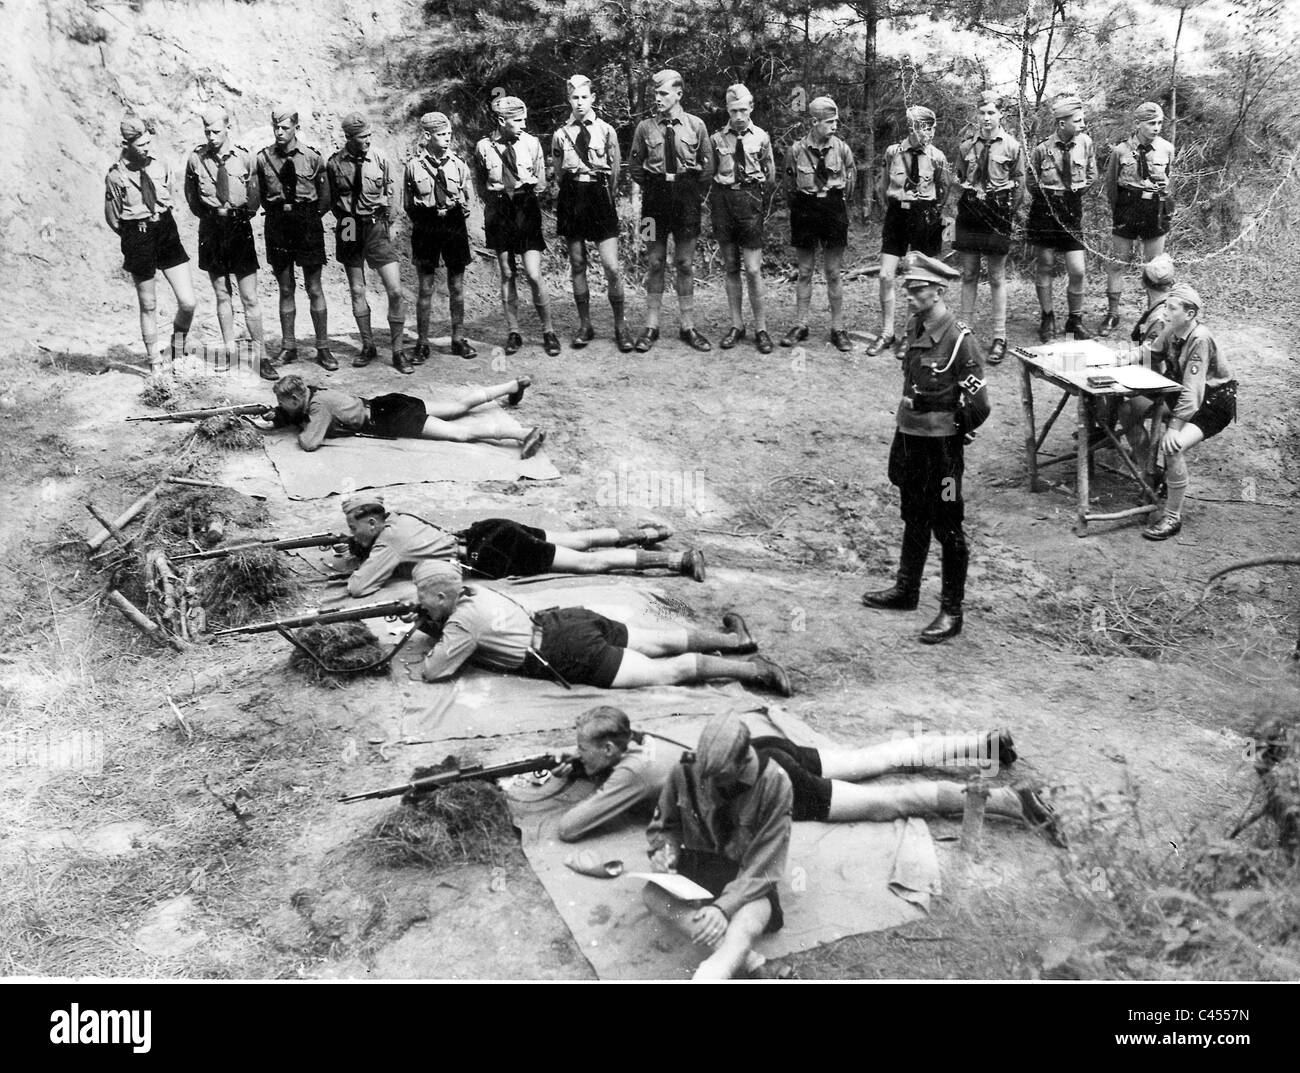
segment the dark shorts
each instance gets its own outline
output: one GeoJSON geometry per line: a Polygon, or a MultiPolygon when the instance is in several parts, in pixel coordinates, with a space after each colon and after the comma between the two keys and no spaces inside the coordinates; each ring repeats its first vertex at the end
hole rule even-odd
{"type": "Polygon", "coordinates": [[[397,393],[390,393],[367,400],[370,418],[363,431],[376,436],[399,438],[420,438],[427,415],[426,405],[421,398],[397,393]]]}
{"type": "Polygon", "coordinates": [[[173,215],[169,210],[156,221],[121,221],[120,226],[120,246],[123,257],[123,268],[137,279],[152,279],[159,270],[165,271],[189,261],[189,257],[182,245],[173,215]]]}
{"type": "Polygon", "coordinates": [[[499,253],[517,253],[546,250],[546,245],[543,237],[541,210],[536,194],[532,189],[517,190],[513,196],[500,191],[487,193],[484,209],[484,226],[487,247],[499,253]]]}
{"type": "Polygon", "coordinates": [[[305,268],[322,267],[326,260],[323,226],[314,201],[296,203],[288,209],[280,204],[266,206],[265,238],[267,260],[276,275],[295,265],[305,268]]]}
{"type": "Polygon", "coordinates": [[[1009,253],[1014,221],[1014,191],[1004,191],[990,194],[982,200],[971,191],[964,190],[959,200],[953,248],[961,252],[997,255],[1009,253]]]}
{"type": "Polygon", "coordinates": [[[375,270],[399,261],[390,239],[389,221],[386,217],[370,218],[345,216],[335,224],[336,259],[347,268],[362,268],[367,265],[375,270]]]}
{"type": "MultiPolygon", "coordinates": [[[[678,859],[677,872],[699,884],[716,897],[739,874],[739,865],[722,855],[703,851],[683,849],[678,859]]],[[[766,897],[771,907],[771,915],[763,934],[771,934],[781,930],[785,921],[777,890],[771,889],[766,897]]]]}
{"type": "MultiPolygon", "coordinates": [[[[628,626],[581,607],[553,608],[538,612],[533,619],[542,632],[540,654],[552,668],[570,683],[595,685],[600,688],[611,688],[618,672],[628,640],[628,626]]],[[[532,677],[547,678],[552,676],[531,653],[525,659],[523,673],[532,677]]]]}
{"type": "Polygon", "coordinates": [[[250,219],[242,211],[228,216],[206,215],[200,219],[198,235],[198,263],[201,270],[223,276],[232,275],[238,279],[256,273],[259,266],[250,219]]]}
{"type": "Polygon", "coordinates": [[[1081,239],[1083,208],[1083,192],[1045,191],[1040,189],[1033,196],[1026,226],[1026,240],[1034,246],[1047,248],[1062,252],[1074,252],[1085,249],[1081,239]]]}
{"type": "Polygon", "coordinates": [[[501,518],[490,518],[477,521],[459,534],[465,544],[465,560],[477,576],[495,579],[513,576],[535,576],[549,572],[553,564],[556,546],[546,541],[544,530],[501,518]]]}
{"type": "Polygon", "coordinates": [[[940,256],[943,236],[943,222],[939,205],[933,201],[914,201],[906,208],[895,199],[890,199],[882,228],[881,245],[881,254],[902,258],[911,249],[933,257],[940,256]]]}
{"type": "Polygon", "coordinates": [[[888,460],[888,480],[901,490],[901,514],[904,520],[945,528],[960,527],[964,520],[964,503],[962,497],[962,479],[964,472],[964,453],[961,435],[935,437],[911,435],[896,429],[888,460]]]}
{"type": "Polygon", "coordinates": [[[789,777],[793,788],[793,818],[794,822],[811,821],[825,822],[829,815],[831,800],[831,780],[823,778],[819,751],[815,748],[796,745],[784,738],[776,736],[763,736],[752,739],[751,744],[761,757],[766,756],[769,761],[783,768],[789,777]]]}
{"type": "Polygon", "coordinates": [[[840,190],[829,191],[825,198],[797,192],[793,194],[789,206],[791,233],[791,244],[797,249],[815,249],[820,246],[831,249],[847,247],[848,238],[848,219],[847,206],[840,190]]]}
{"type": "Polygon", "coordinates": [[[562,178],[556,206],[557,214],[557,232],[569,242],[584,241],[600,242],[618,237],[620,232],[619,218],[606,181],[602,178],[585,182],[567,174],[562,178]]]}
{"type": "Polygon", "coordinates": [[[653,220],[653,231],[647,241],[666,243],[670,235],[677,241],[693,239],[699,236],[701,217],[701,198],[700,181],[696,172],[679,172],[674,182],[668,182],[665,177],[647,173],[642,189],[642,234],[645,235],[644,220],[653,220]]]}
{"type": "Polygon", "coordinates": [[[728,243],[750,250],[763,248],[763,204],[762,187],[758,183],[741,187],[727,186],[712,183],[709,197],[714,239],[720,243],[728,243]]]}
{"type": "Polygon", "coordinates": [[[1128,187],[1120,186],[1114,208],[1112,234],[1119,238],[1145,240],[1161,237],[1170,231],[1172,210],[1168,201],[1158,193],[1138,191],[1128,187]],[[1144,197],[1143,193],[1150,193],[1150,197],[1144,197]]]}
{"type": "Polygon", "coordinates": [[[1237,417],[1237,393],[1238,385],[1236,380],[1231,380],[1223,384],[1207,389],[1200,408],[1188,420],[1188,424],[1196,425],[1202,432],[1204,439],[1208,440],[1222,431],[1237,417]]]}
{"type": "Polygon", "coordinates": [[[464,213],[459,207],[453,206],[441,216],[435,209],[417,207],[411,211],[412,228],[411,239],[412,260],[419,272],[428,274],[436,271],[440,259],[449,274],[461,274],[472,259],[464,213]]]}

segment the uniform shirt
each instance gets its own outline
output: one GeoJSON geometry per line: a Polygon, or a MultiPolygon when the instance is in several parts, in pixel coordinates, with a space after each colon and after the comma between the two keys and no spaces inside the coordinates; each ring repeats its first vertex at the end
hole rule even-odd
{"type": "Polygon", "coordinates": [[[982,355],[972,333],[963,333],[954,312],[948,311],[928,327],[915,315],[908,320],[905,341],[907,345],[903,363],[904,381],[903,399],[896,414],[897,428],[906,434],[922,436],[945,436],[958,434],[957,413],[962,410],[961,432],[974,431],[988,417],[990,409],[984,378],[982,355]]]}
{"type": "Polygon", "coordinates": [[[680,765],[682,749],[654,739],[652,748],[645,748],[631,741],[626,751],[613,767],[598,777],[596,790],[591,796],[571,807],[561,819],[557,833],[563,841],[576,841],[640,805],[656,803],[673,769],[680,765]]]}
{"type": "Polygon", "coordinates": [[[361,431],[365,424],[366,410],[361,399],[331,388],[309,388],[308,404],[304,413],[291,417],[278,405],[272,415],[272,423],[278,427],[293,425],[301,429],[297,442],[303,450],[314,451],[320,447],[325,438],[349,435],[361,431]]]}
{"type": "Polygon", "coordinates": [[[430,682],[451,677],[468,661],[490,670],[506,672],[515,671],[521,667],[531,646],[534,628],[530,614],[516,602],[492,589],[478,586],[466,586],[442,630],[441,637],[425,656],[422,666],[423,679],[430,682]]]}
{"type": "Polygon", "coordinates": [[[856,168],[852,150],[844,140],[832,134],[826,146],[816,146],[808,135],[793,143],[787,154],[785,166],[785,180],[787,193],[796,190],[801,193],[814,195],[830,190],[842,190],[846,200],[850,200],[855,184],[856,168]],[[825,162],[825,179],[819,178],[817,164],[823,154],[825,162]]]}
{"type": "Polygon", "coordinates": [[[770,185],[774,183],[776,175],[773,151],[769,135],[752,123],[739,136],[729,125],[712,135],[711,141],[714,161],[714,182],[719,185],[728,186],[744,183],[761,182],[770,185]],[[743,144],[745,155],[744,176],[737,176],[735,166],[738,142],[743,144]]]}
{"type": "Polygon", "coordinates": [[[389,513],[385,527],[379,532],[364,561],[347,581],[348,596],[359,597],[374,593],[402,567],[409,567],[423,561],[457,559],[458,541],[454,535],[416,516],[399,512],[389,513]]]}
{"type": "Polygon", "coordinates": [[[594,175],[608,181],[611,192],[615,191],[621,166],[621,152],[616,132],[611,125],[594,115],[585,122],[590,141],[587,150],[587,162],[583,161],[578,145],[581,129],[579,121],[573,118],[555,131],[552,137],[552,163],[557,174],[594,175]]]}
{"type": "Polygon", "coordinates": [[[1202,405],[1207,389],[1228,382],[1232,376],[1208,329],[1199,322],[1194,324],[1186,337],[1180,341],[1169,328],[1151,348],[1152,358],[1163,357],[1167,363],[1166,376],[1182,383],[1182,389],[1173,408],[1173,418],[1185,425],[1202,405]]]}
{"type": "Polygon", "coordinates": [[[1095,182],[1098,174],[1094,144],[1090,136],[1080,131],[1068,144],[1055,135],[1039,143],[1031,151],[1028,170],[1029,185],[1040,190],[1062,192],[1066,189],[1063,177],[1068,155],[1072,192],[1081,192],[1091,187],[1095,182]]]}
{"type": "Polygon", "coordinates": [[[246,210],[250,216],[257,212],[260,204],[260,194],[255,174],[253,154],[245,148],[228,140],[222,150],[214,150],[205,142],[195,147],[187,161],[184,190],[187,203],[195,216],[205,216],[222,207],[246,210]],[[226,175],[226,197],[219,196],[219,181],[223,167],[226,175]]]}
{"type": "Polygon", "coordinates": [[[255,159],[255,165],[261,204],[269,210],[272,206],[282,209],[286,202],[286,193],[282,186],[281,177],[289,160],[293,160],[295,180],[292,193],[297,203],[315,202],[319,214],[323,215],[329,208],[329,188],[324,157],[319,151],[295,139],[285,152],[275,143],[260,150],[255,159]]]}
{"type": "Polygon", "coordinates": [[[942,202],[946,197],[948,185],[948,162],[945,154],[932,143],[914,148],[909,139],[886,148],[883,169],[886,183],[885,198],[901,202],[905,200],[942,202]],[[917,177],[914,183],[910,179],[912,160],[915,155],[917,177]]]}
{"type": "Polygon", "coordinates": [[[1162,298],[1144,312],[1136,324],[1131,334],[1132,340],[1139,344],[1152,344],[1162,335],[1166,327],[1168,315],[1166,301],[1162,298]]]}
{"type": "Polygon", "coordinates": [[[1139,141],[1136,134],[1113,146],[1107,165],[1106,184],[1107,198],[1113,206],[1118,196],[1118,188],[1122,186],[1145,192],[1158,191],[1163,194],[1168,194],[1174,150],[1173,144],[1157,135],[1146,154],[1141,153],[1139,141]],[[1144,180],[1141,176],[1141,159],[1145,155],[1148,178],[1144,180]]]}
{"type": "Polygon", "coordinates": [[[372,147],[362,156],[358,157],[345,147],[335,152],[329,159],[326,166],[331,202],[331,209],[336,219],[351,216],[367,218],[386,214],[389,210],[394,190],[394,180],[388,158],[372,147]],[[361,168],[359,188],[357,184],[357,166],[361,168]]]}
{"type": "Polygon", "coordinates": [[[973,134],[962,140],[956,171],[958,179],[963,188],[979,193],[994,193],[1017,189],[1025,177],[1024,154],[1018,141],[1001,127],[987,141],[983,137],[973,134]],[[980,162],[986,146],[988,150],[988,181],[981,181],[980,162]]]}
{"type": "Polygon", "coordinates": [[[105,218],[109,227],[116,232],[122,223],[156,220],[173,208],[174,201],[171,189],[172,172],[169,164],[158,157],[152,160],[143,168],[120,157],[108,170],[105,188],[105,218]],[[149,181],[152,185],[154,203],[152,208],[147,204],[145,192],[149,181]],[[148,181],[141,178],[142,169],[148,176],[148,181]]]}
{"type": "Polygon", "coordinates": [[[656,116],[641,120],[635,131],[629,156],[631,180],[642,186],[647,175],[665,176],[665,130],[668,125],[673,125],[678,172],[692,171],[708,177],[713,174],[713,149],[704,121],[698,117],[687,113],[678,104],[666,121],[656,116]]]}
{"type": "Polygon", "coordinates": [[[516,177],[507,178],[502,152],[505,142],[504,137],[499,129],[478,142],[476,149],[476,158],[488,192],[499,192],[520,187],[537,187],[546,185],[546,169],[543,149],[540,140],[526,131],[519,134],[514,146],[516,177]]]}
{"type": "Polygon", "coordinates": [[[410,215],[413,208],[437,209],[436,181],[440,171],[445,185],[446,207],[454,207],[469,216],[469,193],[472,186],[472,174],[468,164],[452,150],[441,161],[423,150],[406,164],[404,179],[403,202],[405,211],[410,215]]]}
{"type": "Polygon", "coordinates": [[[753,785],[739,784],[736,796],[723,798],[709,779],[698,778],[695,765],[678,764],[670,774],[646,834],[652,851],[669,844],[677,851],[685,849],[721,855],[739,865],[739,873],[712,902],[730,919],[741,906],[765,897],[775,887],[784,873],[792,826],[793,791],[788,775],[777,763],[761,763],[753,785]]]}

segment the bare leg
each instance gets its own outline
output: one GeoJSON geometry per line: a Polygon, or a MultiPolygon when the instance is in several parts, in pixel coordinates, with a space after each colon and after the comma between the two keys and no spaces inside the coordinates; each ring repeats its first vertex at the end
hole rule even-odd
{"type": "Polygon", "coordinates": [[[464,270],[455,273],[447,272],[447,284],[449,299],[449,312],[451,325],[450,334],[453,342],[464,339],[463,325],[464,321],[464,270]]]}
{"type": "Polygon", "coordinates": [[[584,331],[590,327],[590,293],[587,275],[588,262],[585,240],[577,240],[568,243],[572,289],[576,308],[579,316],[579,331],[584,331]]]}
{"type": "Polygon", "coordinates": [[[541,273],[541,251],[529,250],[522,254],[525,274],[532,296],[535,308],[541,322],[543,332],[553,332],[549,295],[545,288],[541,273]]]}
{"type": "Polygon", "coordinates": [[[760,664],[729,658],[690,653],[659,658],[652,658],[632,649],[630,640],[613,683],[613,688],[634,688],[643,686],[689,684],[716,679],[727,679],[745,682],[756,682],[764,680],[764,670],[760,664]]]}
{"type": "Polygon", "coordinates": [[[476,442],[488,440],[502,440],[521,444],[528,434],[527,430],[522,430],[504,418],[488,412],[470,414],[451,421],[432,416],[427,417],[420,438],[458,442],[476,442]]]}
{"type": "MultiPolygon", "coordinates": [[[[833,781],[828,819],[832,822],[870,821],[883,822],[915,816],[960,814],[965,807],[965,784],[947,781],[908,782],[890,786],[864,786],[853,783],[833,781]]],[[[1004,787],[991,790],[986,806],[988,813],[1020,819],[1024,818],[1019,799],[1013,790],[1004,787]]]]}
{"type": "Polygon", "coordinates": [[[135,284],[138,300],[140,329],[146,356],[151,365],[158,360],[156,318],[157,314],[156,281],[154,277],[147,278],[135,277],[135,284]]]}
{"type": "Polygon", "coordinates": [[[387,317],[389,326],[390,342],[391,348],[394,353],[402,349],[405,323],[405,304],[401,284],[399,263],[394,261],[379,268],[377,272],[386,290],[388,305],[387,317]]]}
{"type": "MultiPolygon", "coordinates": [[[[845,247],[837,247],[824,249],[823,264],[826,281],[832,331],[843,329],[843,290],[842,269],[845,247]]],[[[892,302],[893,288],[893,280],[891,272],[890,281],[890,291],[891,303],[889,311],[890,323],[890,331],[892,334],[893,310],[892,302]]],[[[882,280],[884,277],[883,259],[882,261],[882,280]]]]}
{"type": "Polygon", "coordinates": [[[174,316],[172,345],[173,349],[179,347],[183,350],[186,338],[190,329],[196,308],[196,300],[189,263],[187,262],[162,271],[164,277],[172,289],[177,303],[177,308],[174,316]]]}
{"type": "Polygon", "coordinates": [[[217,316],[223,341],[228,351],[234,341],[234,314],[232,298],[232,289],[228,275],[218,272],[208,272],[215,299],[217,316]]]}
{"type": "Polygon", "coordinates": [[[797,265],[796,296],[796,325],[806,327],[809,320],[813,277],[816,253],[815,249],[796,248],[797,265]]]}
{"type": "Polygon", "coordinates": [[[371,324],[371,311],[368,300],[364,266],[344,266],[349,288],[353,314],[358,328],[362,349],[373,346],[373,334],[371,324]]]}
{"type": "Polygon", "coordinates": [[[468,415],[473,409],[491,402],[496,399],[507,396],[518,390],[519,386],[518,380],[512,380],[503,383],[468,392],[451,401],[441,402],[426,401],[426,413],[431,417],[448,421],[468,415]]]}
{"type": "Polygon", "coordinates": [[[762,248],[757,249],[744,249],[742,254],[746,284],[751,308],[754,317],[756,331],[767,331],[764,301],[764,288],[762,276],[762,248]]]}
{"type": "Polygon", "coordinates": [[[1120,299],[1123,289],[1123,278],[1125,270],[1131,260],[1135,246],[1135,240],[1121,237],[1113,237],[1113,258],[1109,263],[1107,269],[1107,293],[1110,306],[1108,312],[1118,316],[1120,299]]]}
{"type": "Polygon", "coordinates": [[[264,351],[264,336],[256,272],[238,278],[237,283],[243,309],[247,329],[259,356],[264,351]]]}
{"type": "Polygon", "coordinates": [[[1037,248],[1035,266],[1035,286],[1041,313],[1053,313],[1053,276],[1055,265],[1055,250],[1049,247],[1043,246],[1037,248]]]}
{"type": "Polygon", "coordinates": [[[676,290],[678,296],[680,328],[685,331],[694,327],[694,287],[693,266],[697,240],[693,237],[688,239],[676,239],[674,251],[675,280],[676,290]]]}
{"type": "Polygon", "coordinates": [[[1067,275],[1067,314],[1073,318],[1081,317],[1086,291],[1086,254],[1083,250],[1064,252],[1067,275]]]}
{"type": "Polygon", "coordinates": [[[418,286],[416,304],[417,345],[428,345],[430,337],[430,324],[432,308],[432,302],[436,285],[436,269],[432,272],[418,271],[418,286]]]}
{"type": "MultiPolygon", "coordinates": [[[[730,979],[742,970],[760,966],[763,960],[753,952],[753,945],[760,938],[770,919],[771,906],[765,897],[741,906],[732,917],[721,940],[712,948],[712,952],[696,970],[694,979],[730,979]]],[[[701,908],[695,903],[675,898],[655,884],[647,884],[643,890],[643,902],[654,915],[667,923],[682,936],[692,941],[697,927],[695,919],[701,908]]]]}
{"type": "Polygon", "coordinates": [[[303,269],[305,288],[309,298],[310,310],[315,336],[315,344],[317,348],[325,348],[329,347],[327,305],[322,283],[322,265],[303,269]]]}
{"type": "Polygon", "coordinates": [[[281,348],[286,349],[296,349],[295,327],[296,317],[295,282],[294,267],[292,263],[275,275],[279,292],[279,316],[281,331],[281,348]]]}
{"type": "Polygon", "coordinates": [[[827,778],[854,781],[873,778],[890,772],[951,765],[967,767],[979,762],[988,763],[996,758],[996,739],[990,749],[986,734],[971,733],[950,735],[927,735],[892,740],[853,750],[821,750],[822,775],[827,778]]]}
{"type": "Polygon", "coordinates": [[[646,328],[659,328],[663,294],[665,287],[665,271],[667,255],[666,240],[650,242],[647,252],[647,273],[646,282],[647,300],[645,323],[646,328]]]}
{"type": "Polygon", "coordinates": [[[599,254],[606,280],[608,296],[615,323],[616,330],[626,328],[625,307],[625,293],[618,260],[618,239],[614,237],[603,241],[598,246],[599,254]]]}
{"type": "Polygon", "coordinates": [[[974,327],[980,268],[980,253],[959,252],[959,260],[962,276],[960,311],[960,319],[969,326],[974,327]]]}
{"type": "Polygon", "coordinates": [[[989,254],[987,260],[992,309],[992,337],[996,339],[1007,339],[1007,329],[1006,254],[995,255],[989,254]]]}
{"type": "Polygon", "coordinates": [[[578,551],[583,551],[599,547],[615,547],[623,541],[620,532],[617,528],[595,528],[575,531],[546,531],[545,540],[557,546],[578,551]]]}
{"type": "MultiPolygon", "coordinates": [[[[742,304],[743,288],[741,276],[741,262],[740,251],[737,245],[731,242],[719,242],[719,249],[724,265],[724,286],[733,328],[744,329],[742,304]]],[[[678,294],[682,293],[679,285],[678,294]]]]}
{"type": "Polygon", "coordinates": [[[508,333],[519,333],[518,308],[518,299],[516,281],[516,270],[511,253],[497,251],[503,307],[507,323],[508,333]]]}

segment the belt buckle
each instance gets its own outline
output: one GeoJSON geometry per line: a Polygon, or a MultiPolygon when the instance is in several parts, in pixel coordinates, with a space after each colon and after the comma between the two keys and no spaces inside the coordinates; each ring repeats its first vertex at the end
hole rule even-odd
{"type": "Polygon", "coordinates": [[[908,200],[900,200],[899,203],[900,208],[905,211],[910,211],[913,203],[910,199],[908,200]]]}
{"type": "Polygon", "coordinates": [[[1152,200],[1155,196],[1154,192],[1150,191],[1145,191],[1141,193],[1141,199],[1146,200],[1152,200]]]}
{"type": "Polygon", "coordinates": [[[671,173],[665,172],[665,181],[670,183],[675,181],[677,176],[676,172],[671,173]]]}
{"type": "Polygon", "coordinates": [[[901,400],[901,405],[912,411],[915,407],[914,399],[910,396],[904,395],[901,400]]]}
{"type": "Polygon", "coordinates": [[[138,221],[138,231],[142,233],[147,232],[147,227],[148,221],[142,219],[138,221]]]}
{"type": "Polygon", "coordinates": [[[293,210],[293,204],[285,200],[282,204],[282,211],[288,212],[293,210]]]}

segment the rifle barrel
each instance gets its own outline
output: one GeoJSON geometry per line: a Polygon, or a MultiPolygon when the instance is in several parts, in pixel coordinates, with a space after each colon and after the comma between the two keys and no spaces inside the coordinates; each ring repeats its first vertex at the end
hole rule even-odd
{"type": "Polygon", "coordinates": [[[236,405],[178,411],[163,414],[127,417],[126,421],[152,422],[193,420],[226,414],[261,414],[274,408],[266,404],[238,404],[236,405]]]}
{"type": "Polygon", "coordinates": [[[291,629],[318,624],[323,625],[363,620],[369,618],[394,617],[419,612],[419,604],[405,601],[390,601],[331,611],[316,611],[288,618],[257,623],[215,631],[214,636],[218,637],[252,633],[272,632],[281,628],[291,629]]]}
{"type": "Polygon", "coordinates": [[[347,542],[348,536],[329,533],[322,533],[298,537],[251,541],[203,551],[171,556],[172,561],[201,560],[227,557],[235,552],[258,548],[265,548],[281,550],[329,546],[347,542]]]}
{"type": "Polygon", "coordinates": [[[542,770],[551,771],[563,762],[551,754],[541,754],[519,760],[491,766],[471,765],[415,779],[398,786],[341,797],[339,803],[353,803],[366,800],[374,800],[409,794],[415,795],[432,791],[458,782],[474,780],[490,780],[542,770]]]}

